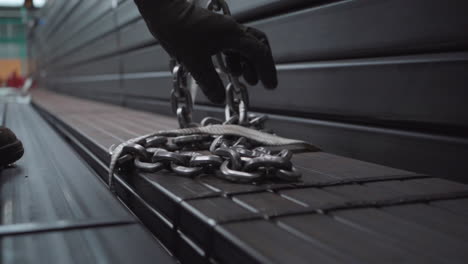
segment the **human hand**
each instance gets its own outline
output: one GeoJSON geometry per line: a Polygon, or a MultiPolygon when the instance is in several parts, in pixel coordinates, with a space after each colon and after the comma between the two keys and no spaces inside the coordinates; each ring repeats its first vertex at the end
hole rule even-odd
{"type": "Polygon", "coordinates": [[[179,61],[189,71],[209,100],[215,103],[222,103],[225,98],[225,88],[212,62],[212,56],[222,51],[226,56],[226,63],[230,71],[235,75],[242,75],[249,84],[254,85],[260,80],[267,89],[274,89],[277,85],[277,73],[269,44],[266,35],[257,29],[243,26],[230,17],[217,14],[189,3],[184,0],[134,0],[150,31],[168,53],[179,61]]]}

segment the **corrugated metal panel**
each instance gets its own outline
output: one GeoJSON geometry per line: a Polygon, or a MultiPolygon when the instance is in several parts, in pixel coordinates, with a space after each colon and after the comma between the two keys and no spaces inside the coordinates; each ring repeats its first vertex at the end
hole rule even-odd
{"type": "MultiPolygon", "coordinates": [[[[268,34],[279,70],[280,87],[273,92],[256,87],[250,90],[252,105],[256,111],[281,115],[271,124],[286,136],[308,139],[332,152],[384,164],[460,179],[464,178],[465,166],[457,161],[468,152],[467,145],[452,142],[464,141],[468,134],[468,119],[465,102],[468,95],[464,88],[468,85],[466,55],[468,44],[468,3],[462,0],[443,2],[435,0],[393,1],[375,0],[315,1],[295,0],[229,0],[234,15],[238,20],[259,28],[268,34]],[[292,122],[294,129],[289,129],[284,125],[292,122]],[[351,133],[349,127],[361,127],[351,133]],[[412,137],[401,137],[409,133],[412,137]],[[437,148],[442,152],[430,151],[437,148]]],[[[59,1],[48,7],[51,24],[35,33],[36,45],[40,45],[39,64],[51,79],[44,80],[53,88],[61,92],[168,114],[167,109],[171,79],[167,72],[168,56],[150,35],[132,0],[118,1],[118,6],[112,10],[109,0],[96,5],[92,0],[65,4],[59,1]],[[79,84],[73,78],[78,75],[91,77],[79,84]],[[105,80],[108,74],[121,74],[114,80],[105,80]],[[55,5],[64,6],[60,13],[55,5]],[[110,70],[100,70],[99,65],[110,70]]],[[[204,108],[213,106],[201,95],[197,100],[204,108]]],[[[205,6],[206,0],[195,2],[205,6]]],[[[218,108],[209,108],[213,112],[219,112],[218,108]]]]}

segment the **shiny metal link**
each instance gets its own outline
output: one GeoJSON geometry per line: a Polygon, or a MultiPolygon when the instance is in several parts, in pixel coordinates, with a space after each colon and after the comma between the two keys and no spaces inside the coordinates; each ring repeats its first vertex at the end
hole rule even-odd
{"type": "Polygon", "coordinates": [[[198,166],[206,168],[217,168],[222,165],[223,160],[221,157],[214,155],[198,155],[200,156],[195,156],[191,158],[190,162],[190,166],[194,167],[198,166]]]}
{"type": "Polygon", "coordinates": [[[122,151],[122,155],[128,154],[132,154],[135,156],[143,158],[144,160],[148,160],[149,159],[149,155],[145,148],[142,145],[138,144],[134,143],[136,144],[131,144],[127,146],[124,147],[122,151]]]}
{"type": "Polygon", "coordinates": [[[230,162],[231,161],[225,160],[221,166],[219,171],[217,171],[216,176],[231,181],[241,183],[249,183],[257,181],[262,177],[262,175],[258,173],[252,173],[235,170],[229,168],[230,162]]]}
{"type": "Polygon", "coordinates": [[[213,154],[220,156],[224,158],[229,159],[231,166],[234,170],[240,170],[242,167],[241,158],[240,154],[233,149],[232,148],[220,147],[213,152],[213,154]]]}
{"type": "Polygon", "coordinates": [[[171,163],[171,167],[172,171],[181,176],[188,177],[193,177],[197,176],[203,172],[205,168],[201,167],[191,167],[181,166],[174,163],[171,163]]]}
{"type": "Polygon", "coordinates": [[[155,162],[168,163],[173,163],[179,165],[186,165],[188,162],[187,157],[179,154],[179,153],[167,151],[159,151],[154,154],[154,155],[152,159],[152,162],[157,163],[155,162]]]}
{"type": "Polygon", "coordinates": [[[172,59],[171,61],[171,65],[174,65],[172,69],[173,79],[173,89],[171,92],[171,104],[172,110],[177,116],[180,128],[185,128],[195,126],[192,122],[193,101],[192,96],[189,91],[187,87],[187,73],[182,65],[172,59]]]}
{"type": "Polygon", "coordinates": [[[291,170],[292,166],[292,162],[281,157],[276,156],[264,155],[264,156],[252,158],[252,159],[245,163],[245,164],[242,170],[247,172],[254,171],[261,167],[267,167],[271,168],[287,170],[291,170]]]}
{"type": "Polygon", "coordinates": [[[225,136],[215,136],[199,134],[191,135],[172,137],[165,137],[161,136],[149,138],[143,141],[129,145],[124,148],[118,165],[122,167],[129,163],[142,172],[154,173],[163,170],[167,170],[184,177],[194,177],[204,173],[213,174],[220,178],[239,183],[248,183],[274,179],[286,181],[296,181],[302,176],[291,164],[292,151],[284,150],[274,155],[266,149],[256,145],[245,137],[225,136]],[[204,143],[204,147],[199,146],[204,143]]]}
{"type": "Polygon", "coordinates": [[[136,157],[134,163],[135,167],[139,169],[144,172],[147,172],[152,173],[157,172],[165,168],[165,164],[163,163],[158,162],[154,163],[143,162],[140,157],[136,157]]]}
{"type": "MultiPolygon", "coordinates": [[[[249,100],[248,96],[247,87],[240,81],[238,76],[233,75],[231,71],[228,68],[222,53],[218,53],[216,57],[220,71],[227,76],[229,82],[226,88],[226,101],[227,103],[225,109],[225,120],[231,120],[230,124],[248,125],[248,114],[249,100]],[[236,123],[232,122],[234,116],[237,116],[236,123]]],[[[225,0],[210,0],[207,5],[207,9],[214,12],[222,12],[224,15],[231,16],[231,12],[227,3],[225,0]]]]}
{"type": "Polygon", "coordinates": [[[282,180],[294,182],[299,180],[301,178],[302,174],[294,167],[292,167],[291,170],[279,170],[276,172],[276,176],[277,178],[282,180]]]}

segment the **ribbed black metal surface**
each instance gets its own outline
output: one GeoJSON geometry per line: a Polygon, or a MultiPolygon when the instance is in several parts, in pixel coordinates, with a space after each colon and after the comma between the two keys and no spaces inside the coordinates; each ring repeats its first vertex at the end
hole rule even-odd
{"type": "MultiPolygon", "coordinates": [[[[227,0],[237,20],[265,31],[270,39],[279,74],[279,88],[273,92],[256,87],[250,90],[252,105],[256,111],[277,114],[270,124],[283,135],[312,141],[327,151],[368,161],[466,182],[467,163],[461,158],[468,155],[468,117],[466,109],[467,85],[468,5],[464,0],[443,1],[433,0],[346,0],[227,0]]],[[[44,87],[68,94],[168,115],[171,80],[168,68],[168,56],[152,37],[132,0],[118,1],[114,8],[111,1],[86,0],[80,1],[53,0],[38,13],[48,22],[31,33],[31,54],[40,70],[44,87]]],[[[197,102],[204,105],[196,109],[199,116],[223,111],[209,103],[199,92],[197,102]]],[[[197,4],[204,6],[208,0],[197,0],[197,4]]]]}
{"type": "MultiPolygon", "coordinates": [[[[259,185],[241,185],[222,181],[211,175],[202,175],[191,180],[166,173],[117,175],[117,191],[121,197],[162,242],[184,263],[204,263],[213,261],[221,263],[309,263],[313,260],[322,263],[441,263],[464,263],[468,256],[465,249],[468,244],[467,229],[463,224],[468,218],[465,207],[468,195],[468,186],[450,181],[324,153],[298,154],[293,162],[305,173],[303,182],[289,184],[272,182],[259,185]]],[[[167,118],[42,92],[37,94],[35,102],[41,113],[71,141],[75,147],[99,173],[103,179],[107,179],[107,169],[104,162],[108,162],[107,145],[117,143],[132,137],[133,129],[137,129],[141,132],[170,127],[175,123],[167,118]],[[77,118],[90,122],[76,122],[77,118]],[[88,112],[78,111],[86,107],[88,112]],[[107,137],[114,137],[113,143],[107,137]]]]}
{"type": "Polygon", "coordinates": [[[171,263],[175,262],[167,252],[136,219],[108,191],[92,170],[40,116],[30,105],[9,103],[0,105],[0,114],[6,113],[5,125],[14,131],[24,144],[25,152],[23,157],[15,166],[0,171],[0,192],[1,220],[0,233],[1,263],[132,263],[171,263]]]}

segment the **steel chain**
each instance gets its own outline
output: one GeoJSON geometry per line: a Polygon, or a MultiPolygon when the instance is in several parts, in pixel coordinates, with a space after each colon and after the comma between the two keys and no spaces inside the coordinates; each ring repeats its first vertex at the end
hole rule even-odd
{"type": "MultiPolygon", "coordinates": [[[[251,183],[274,178],[286,181],[296,181],[301,177],[301,173],[291,164],[292,152],[286,149],[278,153],[274,154],[244,137],[197,135],[170,137],[157,136],[124,147],[122,154],[118,161],[118,165],[120,169],[133,166],[141,171],[153,173],[163,170],[169,171],[181,176],[194,177],[204,173],[213,174],[220,178],[239,183],[251,183]]],[[[268,118],[265,114],[259,116],[249,113],[249,99],[247,87],[227,68],[223,53],[218,53],[216,57],[218,63],[219,71],[226,76],[229,81],[226,90],[225,121],[212,117],[205,117],[199,125],[192,122],[193,100],[187,86],[188,74],[184,67],[173,58],[170,63],[173,76],[173,88],[171,92],[171,104],[172,110],[177,116],[180,128],[218,124],[234,124],[265,131],[264,125],[268,118]]],[[[216,12],[221,12],[225,15],[231,16],[229,7],[225,0],[210,0],[206,9],[216,12]]]]}
{"type": "Polygon", "coordinates": [[[286,181],[297,181],[301,176],[291,163],[292,152],[287,149],[275,154],[262,147],[242,137],[226,137],[196,134],[188,136],[168,137],[159,136],[126,146],[118,162],[120,168],[134,167],[143,172],[148,172],[152,173],[164,170],[172,172],[180,176],[193,177],[203,174],[213,174],[220,178],[239,183],[252,183],[274,178],[286,181]]]}
{"type": "MultiPolygon", "coordinates": [[[[235,76],[228,68],[222,53],[218,53],[216,57],[220,71],[227,76],[229,82],[226,88],[225,121],[234,120],[236,121],[229,124],[237,124],[245,126],[249,126],[249,117],[248,113],[249,107],[249,99],[246,85],[239,80],[239,76],[235,76]]],[[[207,9],[214,12],[220,12],[227,16],[231,16],[230,8],[225,0],[210,0],[207,5],[207,9]]]]}
{"type": "Polygon", "coordinates": [[[177,115],[178,120],[180,128],[184,128],[196,126],[192,121],[193,101],[192,97],[188,89],[187,84],[188,83],[187,78],[187,73],[184,67],[174,59],[171,59],[171,66],[174,65],[172,69],[173,79],[173,88],[171,92],[171,105],[173,113],[177,115]]]}

